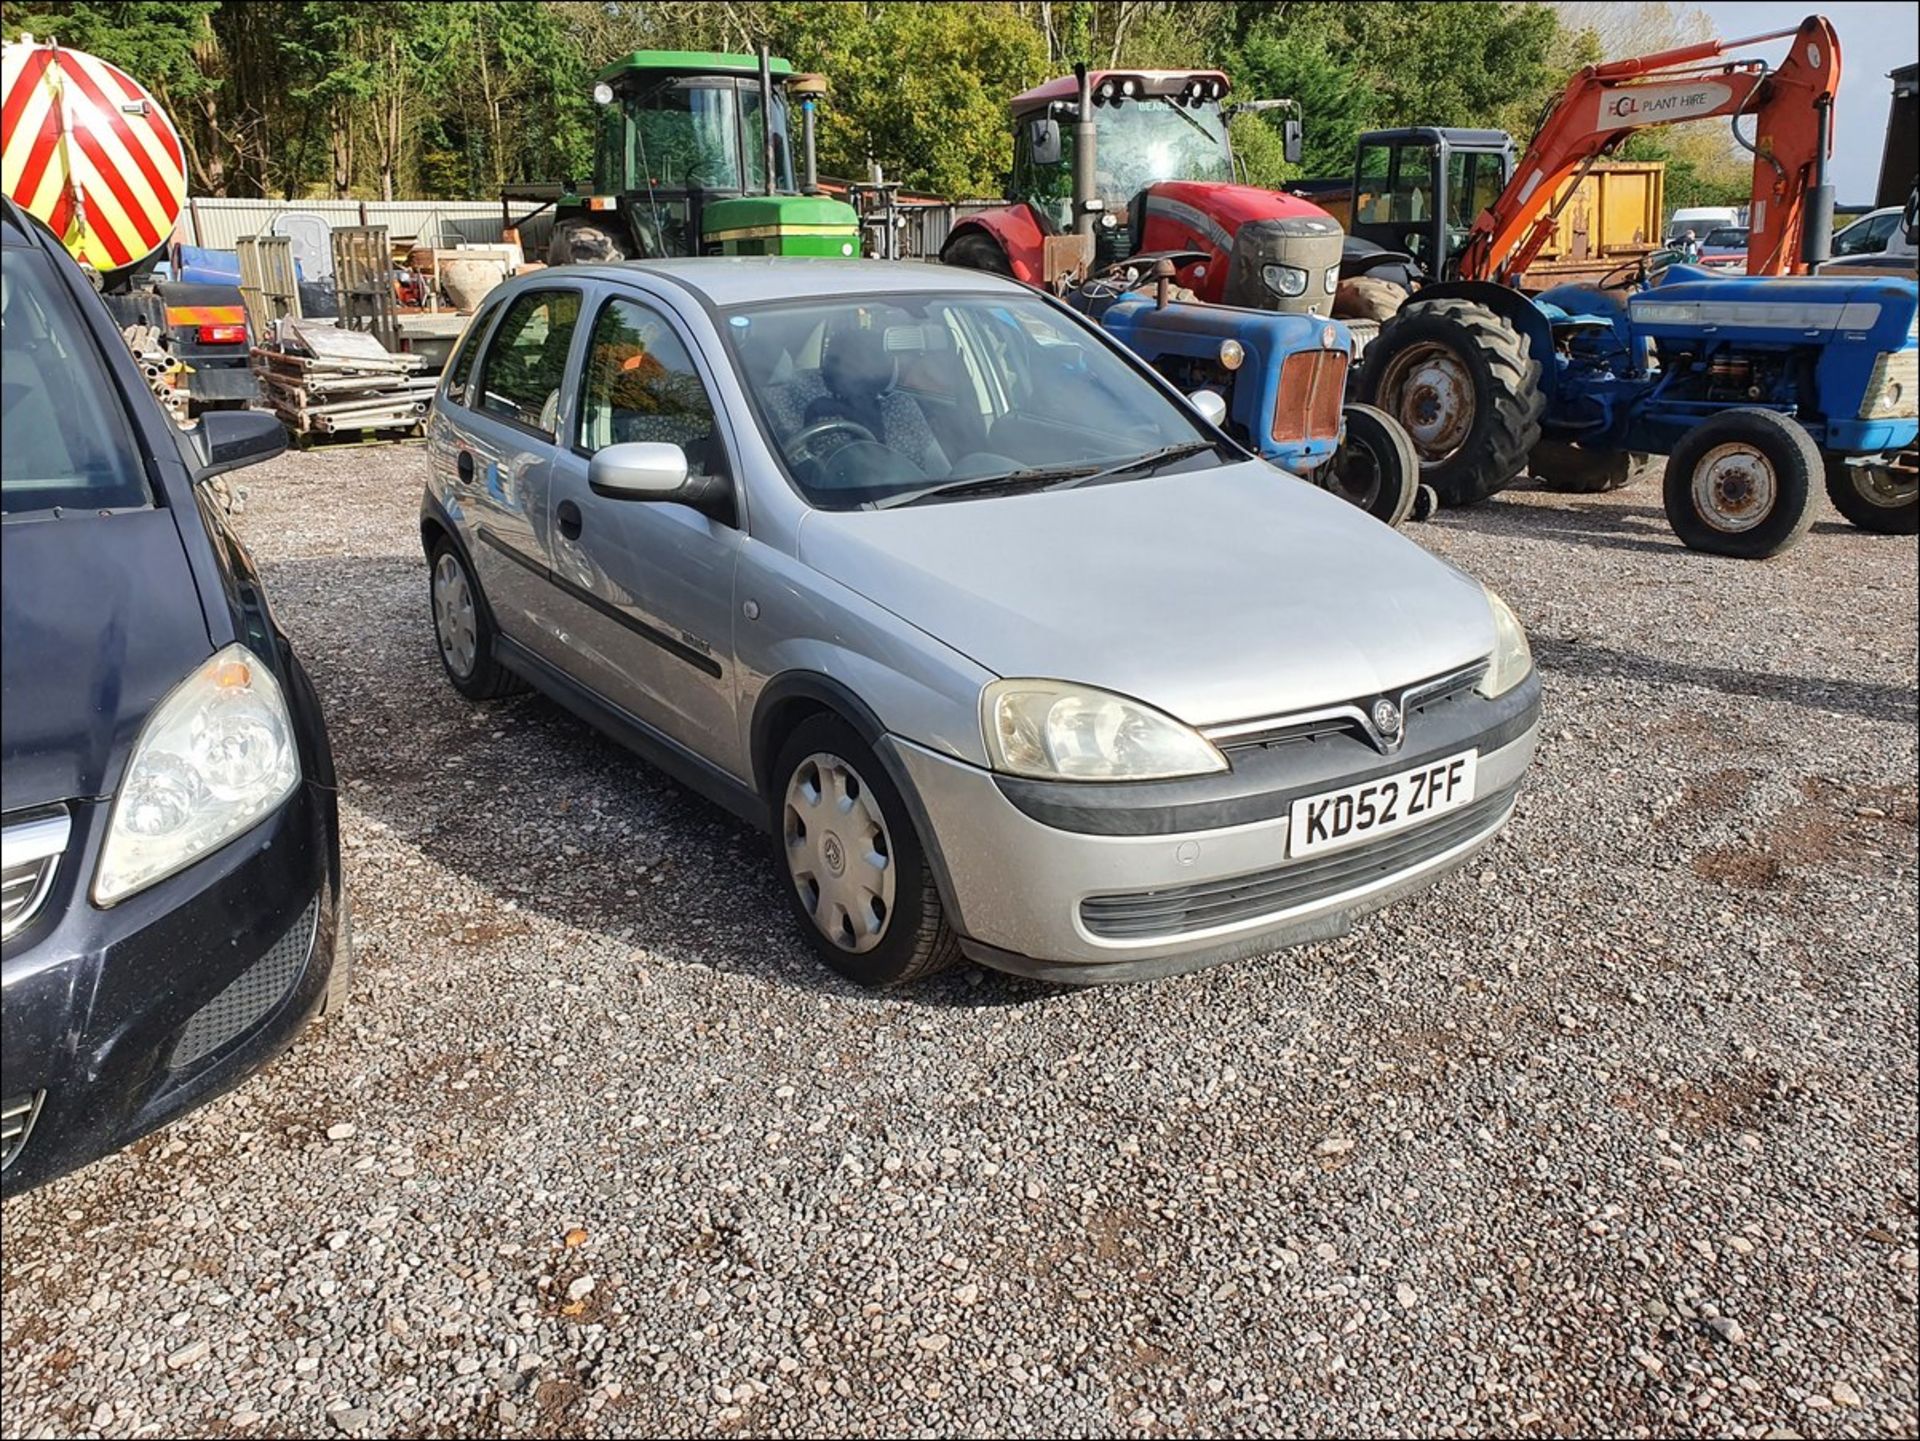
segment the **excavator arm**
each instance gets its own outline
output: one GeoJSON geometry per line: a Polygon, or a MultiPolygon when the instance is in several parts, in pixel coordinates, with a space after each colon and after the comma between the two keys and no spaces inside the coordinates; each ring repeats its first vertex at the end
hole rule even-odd
{"type": "Polygon", "coordinates": [[[1806,201],[1821,180],[1832,139],[1832,104],[1840,82],[1841,60],[1835,31],[1827,18],[1811,15],[1796,28],[1727,41],[1714,40],[1584,69],[1574,77],[1530,143],[1508,186],[1492,206],[1478,216],[1460,259],[1461,278],[1507,281],[1523,273],[1553,232],[1558,211],[1552,203],[1562,181],[1587,169],[1643,128],[1721,116],[1755,116],[1748,273],[1784,274],[1800,266],[1806,201]],[[1760,59],[1707,64],[1723,54],[1791,35],[1794,40],[1785,61],[1772,70],[1760,59]]]}

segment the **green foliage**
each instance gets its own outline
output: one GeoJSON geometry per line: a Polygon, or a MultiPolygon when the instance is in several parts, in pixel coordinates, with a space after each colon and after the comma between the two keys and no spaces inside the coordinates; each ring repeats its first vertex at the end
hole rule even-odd
{"type": "MultiPolygon", "coordinates": [[[[763,40],[801,69],[827,74],[833,91],[819,118],[822,172],[862,178],[870,156],[910,188],[964,198],[1000,194],[1012,147],[1007,100],[1081,58],[1096,66],[1225,67],[1239,97],[1299,100],[1306,147],[1302,166],[1285,165],[1274,115],[1240,117],[1233,130],[1236,147],[1256,183],[1347,171],[1358,130],[1407,123],[1502,126],[1523,138],[1568,73],[1596,53],[1593,25],[1562,25],[1546,4],[1334,3],[1330,0],[1062,0],[956,5],[883,0],[831,5],[788,0],[651,0],[470,0],[361,4],[338,0],[17,0],[5,9],[8,33],[31,30],[111,59],[154,88],[187,138],[197,190],[239,194],[490,195],[506,182],[588,175],[594,109],[587,94],[594,71],[614,57],[639,48],[750,50],[763,40]]],[[[1669,198],[1722,182],[1713,165],[1685,150],[1669,198]]]]}

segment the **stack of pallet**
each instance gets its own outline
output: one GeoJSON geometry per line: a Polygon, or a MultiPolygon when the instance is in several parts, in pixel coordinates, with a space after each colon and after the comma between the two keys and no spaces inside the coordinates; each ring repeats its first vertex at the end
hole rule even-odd
{"type": "Polygon", "coordinates": [[[283,319],[277,323],[275,341],[252,349],[252,366],[266,401],[292,433],[299,435],[352,431],[411,429],[422,421],[437,379],[421,373],[427,364],[422,356],[389,352],[373,335],[311,320],[283,319]]]}

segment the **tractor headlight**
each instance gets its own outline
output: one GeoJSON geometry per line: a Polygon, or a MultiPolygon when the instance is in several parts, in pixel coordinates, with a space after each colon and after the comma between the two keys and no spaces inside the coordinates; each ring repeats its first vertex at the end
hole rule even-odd
{"type": "Polygon", "coordinates": [[[1488,669],[1478,689],[1483,696],[1494,699],[1522,683],[1534,666],[1524,630],[1508,605],[1492,589],[1484,589],[1493,616],[1495,633],[1495,646],[1488,669]]]}
{"type": "Polygon", "coordinates": [[[1267,287],[1278,295],[1288,298],[1300,297],[1306,291],[1308,280],[1308,273],[1305,269],[1277,263],[1269,263],[1262,266],[1262,278],[1267,287]]]}
{"type": "Polygon", "coordinates": [[[1324,273],[1323,282],[1325,293],[1331,296],[1336,293],[1339,281],[1340,267],[1337,263],[1328,267],[1324,273]]]}
{"type": "Polygon", "coordinates": [[[1237,339],[1228,338],[1221,342],[1218,352],[1218,360],[1221,366],[1228,370],[1236,370],[1243,364],[1245,357],[1244,347],[1237,339]]]}
{"type": "Polygon", "coordinates": [[[1087,687],[1051,680],[1011,679],[994,681],[984,688],[980,702],[988,761],[996,771],[1049,780],[1084,781],[1146,780],[1214,773],[1229,769],[1222,754],[1194,729],[1142,703],[1087,687]]]}
{"type": "Polygon", "coordinates": [[[1907,348],[1897,352],[1882,353],[1878,356],[1865,390],[1865,397],[1859,413],[1861,419],[1913,418],[1920,413],[1920,384],[1920,350],[1907,348]]]}
{"type": "Polygon", "coordinates": [[[300,767],[292,723],[278,682],[265,663],[237,643],[220,650],[179,683],[151,712],[135,745],[116,796],[93,887],[94,902],[106,907],[180,870],[254,825],[288,797],[300,781],[300,767]]]}

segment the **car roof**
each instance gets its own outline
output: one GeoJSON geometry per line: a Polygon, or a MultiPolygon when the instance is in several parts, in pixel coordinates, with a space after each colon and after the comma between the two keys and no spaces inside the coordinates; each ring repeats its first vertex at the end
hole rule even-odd
{"type": "MultiPolygon", "coordinates": [[[[608,282],[653,275],[670,281],[708,305],[718,308],[780,300],[826,299],[894,293],[1031,293],[1024,285],[986,272],[929,262],[791,257],[742,256],[693,258],[565,267],[608,282]]],[[[544,269],[528,279],[533,286],[556,278],[544,269]]]]}
{"type": "Polygon", "coordinates": [[[0,196],[0,243],[8,247],[29,247],[35,245],[35,238],[28,227],[33,223],[11,198],[0,196]]]}

